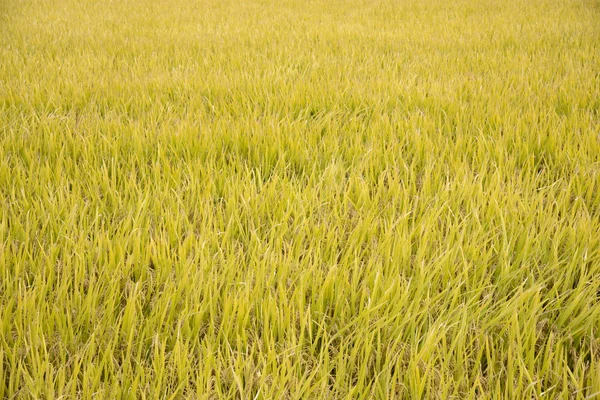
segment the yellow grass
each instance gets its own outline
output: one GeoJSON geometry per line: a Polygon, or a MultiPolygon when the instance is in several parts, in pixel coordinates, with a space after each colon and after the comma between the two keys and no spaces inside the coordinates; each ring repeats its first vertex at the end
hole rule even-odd
{"type": "Polygon", "coordinates": [[[451,399],[595,399],[600,393],[600,3],[596,0],[168,0],[0,0],[0,399],[141,399],[218,398],[261,399],[451,399]]]}

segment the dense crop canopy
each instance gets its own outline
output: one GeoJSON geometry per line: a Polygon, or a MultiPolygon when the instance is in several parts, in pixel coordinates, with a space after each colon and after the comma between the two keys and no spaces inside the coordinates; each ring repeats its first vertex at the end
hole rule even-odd
{"type": "Polygon", "coordinates": [[[598,0],[113,0],[0,0],[0,398],[230,398],[253,399],[312,398],[507,398],[596,398],[600,392],[600,11],[598,0]]]}

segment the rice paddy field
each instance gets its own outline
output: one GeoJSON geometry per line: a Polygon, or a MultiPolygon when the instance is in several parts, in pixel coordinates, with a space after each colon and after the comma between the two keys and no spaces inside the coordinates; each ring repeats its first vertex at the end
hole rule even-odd
{"type": "Polygon", "coordinates": [[[0,399],[600,399],[600,2],[593,0],[0,0],[0,399]]]}

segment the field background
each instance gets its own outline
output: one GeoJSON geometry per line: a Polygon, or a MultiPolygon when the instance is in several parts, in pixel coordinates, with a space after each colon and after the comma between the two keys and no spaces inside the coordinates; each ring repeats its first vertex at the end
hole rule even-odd
{"type": "Polygon", "coordinates": [[[254,0],[150,1],[0,0],[0,398],[107,398],[230,398],[253,399],[316,398],[527,398],[594,399],[600,391],[600,5],[597,0],[401,0],[296,1],[254,0]]]}

